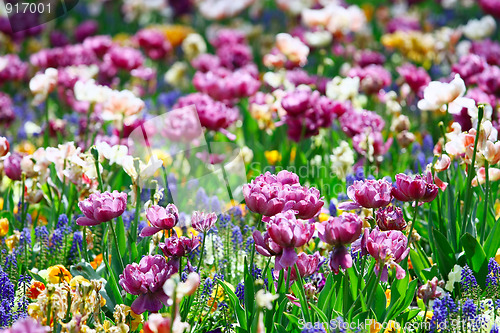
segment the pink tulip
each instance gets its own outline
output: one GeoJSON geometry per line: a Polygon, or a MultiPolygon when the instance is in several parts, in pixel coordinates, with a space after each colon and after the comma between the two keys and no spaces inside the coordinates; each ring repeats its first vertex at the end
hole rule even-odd
{"type": "Polygon", "coordinates": [[[266,257],[279,256],[283,253],[283,248],[273,241],[269,236],[268,232],[262,233],[256,230],[252,234],[257,252],[266,257]]]}
{"type": "Polygon", "coordinates": [[[432,174],[429,172],[424,175],[409,176],[401,173],[396,176],[396,187],[393,187],[392,192],[393,196],[398,200],[407,202],[411,201],[430,202],[436,198],[439,189],[437,185],[435,185],[432,178],[432,174]]]}
{"type": "Polygon", "coordinates": [[[195,230],[199,232],[204,233],[208,231],[213,227],[217,220],[217,215],[214,213],[205,214],[205,213],[197,211],[195,211],[192,215],[191,222],[192,226],[195,230]]]}
{"type": "Polygon", "coordinates": [[[151,236],[163,230],[171,230],[178,223],[179,219],[179,214],[178,210],[176,206],[172,204],[168,204],[166,208],[156,205],[149,208],[146,212],[146,216],[151,225],[143,228],[141,232],[141,237],[151,236]]]}
{"type": "Polygon", "coordinates": [[[351,213],[344,213],[337,217],[330,217],[327,221],[316,224],[319,238],[324,242],[330,245],[334,246],[334,248],[330,254],[330,260],[329,264],[331,269],[337,274],[339,271],[339,267],[346,269],[352,266],[352,258],[346,246],[358,239],[361,234],[362,224],[361,218],[355,214],[351,213]]]}
{"type": "Polygon", "coordinates": [[[160,243],[159,247],[163,253],[166,257],[170,258],[169,265],[170,263],[177,272],[179,270],[180,258],[188,255],[199,246],[200,242],[198,237],[189,238],[183,236],[179,238],[175,233],[174,236],[167,238],[164,243],[160,243]]]}
{"type": "Polygon", "coordinates": [[[387,282],[388,274],[388,267],[396,267],[396,278],[401,279],[406,276],[406,272],[398,263],[402,261],[408,254],[410,250],[407,246],[408,244],[408,239],[402,232],[397,230],[381,231],[377,228],[372,230],[367,239],[367,247],[368,253],[378,262],[374,269],[378,275],[382,268],[381,277],[381,281],[387,282]]]}
{"type": "Polygon", "coordinates": [[[78,225],[87,226],[99,225],[101,223],[110,221],[113,219],[122,215],[126,208],[127,202],[127,193],[115,191],[112,192],[96,193],[91,194],[88,198],[78,203],[78,205],[85,216],[83,217],[79,217],[76,222],[78,225]]]}
{"type": "Polygon", "coordinates": [[[267,173],[259,176],[249,184],[243,185],[243,193],[247,207],[252,211],[259,214],[267,216],[271,216],[275,215],[283,210],[285,206],[286,194],[283,188],[283,184],[279,182],[275,176],[268,172],[267,173]]]}
{"type": "MultiPolygon", "coordinates": [[[[316,272],[321,262],[321,256],[318,251],[311,255],[308,255],[302,251],[298,256],[296,263],[300,277],[303,278],[310,276],[316,272]]],[[[296,281],[298,277],[296,269],[294,265],[293,267],[286,269],[284,276],[288,276],[288,269],[291,269],[290,276],[290,281],[296,281]]]]}
{"type": "Polygon", "coordinates": [[[296,212],[297,217],[303,219],[308,219],[312,218],[318,214],[324,204],[323,200],[320,197],[320,193],[318,189],[314,188],[309,188],[297,184],[290,186],[289,190],[286,195],[286,202],[285,209],[290,209],[296,212]]]}
{"type": "Polygon", "coordinates": [[[383,180],[373,180],[355,181],[353,185],[349,186],[347,192],[348,197],[353,201],[340,204],[338,208],[342,210],[347,210],[358,209],[362,207],[367,208],[379,208],[387,206],[391,202],[392,198],[391,192],[392,188],[391,184],[387,180],[381,179],[383,180]]]}
{"type": "Polygon", "coordinates": [[[297,220],[293,211],[286,211],[286,212],[278,214],[270,218],[270,220],[267,226],[267,230],[270,237],[275,243],[283,248],[283,253],[279,261],[280,267],[292,267],[298,258],[294,248],[304,246],[310,239],[313,235],[315,228],[313,224],[309,224],[305,221],[297,220]]]}

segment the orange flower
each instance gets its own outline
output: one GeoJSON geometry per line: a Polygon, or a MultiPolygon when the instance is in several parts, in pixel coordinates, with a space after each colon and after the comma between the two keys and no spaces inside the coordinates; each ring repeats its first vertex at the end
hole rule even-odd
{"type": "Polygon", "coordinates": [[[36,281],[35,281],[27,292],[28,299],[29,298],[33,300],[36,300],[41,293],[42,291],[46,289],[44,284],[42,282],[36,281]]]}
{"type": "Polygon", "coordinates": [[[69,283],[72,278],[72,276],[70,272],[62,265],[54,265],[56,266],[52,266],[47,269],[49,282],[54,284],[59,283],[65,281],[69,283]]]}
{"type": "Polygon", "coordinates": [[[166,26],[153,26],[153,28],[155,28],[161,31],[169,41],[172,45],[174,47],[175,47],[181,44],[184,39],[191,33],[193,32],[193,29],[189,27],[181,25],[170,25],[166,26]]]}
{"type": "Polygon", "coordinates": [[[94,270],[96,270],[101,264],[103,260],[103,256],[102,254],[98,254],[94,259],[91,263],[90,261],[90,263],[94,270]]]}

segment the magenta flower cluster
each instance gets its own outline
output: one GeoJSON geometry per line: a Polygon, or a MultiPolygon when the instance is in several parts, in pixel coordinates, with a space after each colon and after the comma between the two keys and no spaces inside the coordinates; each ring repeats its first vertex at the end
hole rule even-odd
{"type": "Polygon", "coordinates": [[[319,132],[320,128],[328,128],[332,123],[335,116],[336,107],[336,103],[326,97],[320,95],[319,91],[312,91],[306,88],[299,88],[284,96],[281,102],[283,109],[287,112],[285,120],[288,127],[288,134],[289,138],[297,142],[301,139],[317,135],[319,132]]]}

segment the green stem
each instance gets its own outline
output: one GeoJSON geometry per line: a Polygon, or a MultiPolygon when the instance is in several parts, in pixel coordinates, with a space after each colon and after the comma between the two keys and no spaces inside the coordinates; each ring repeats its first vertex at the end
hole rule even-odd
{"type": "Polygon", "coordinates": [[[135,210],[134,221],[133,226],[131,232],[134,242],[138,241],[137,240],[138,232],[137,233],[138,227],[138,223],[140,212],[140,202],[141,204],[140,195],[140,189],[138,184],[136,187],[136,203],[135,210]]]}
{"type": "Polygon", "coordinates": [[[475,172],[474,168],[475,168],[476,155],[479,138],[481,122],[484,114],[484,105],[478,105],[478,122],[473,152],[471,163],[468,167],[469,167],[467,178],[466,190],[464,206],[464,211],[462,223],[462,233],[465,229],[468,218],[469,212],[469,208],[473,190],[471,185],[475,172]]]}
{"type": "Polygon", "coordinates": [[[485,178],[486,176],[485,185],[485,194],[484,207],[483,218],[483,222],[481,226],[481,239],[480,237],[481,242],[484,242],[485,238],[486,227],[488,214],[488,210],[489,192],[489,166],[487,160],[484,165],[485,169],[485,178]]]}
{"type": "Polygon", "coordinates": [[[196,267],[196,272],[199,273],[202,261],[205,246],[206,236],[206,232],[204,232],[203,235],[202,245],[200,253],[200,256],[197,268],[196,267]]]}
{"type": "Polygon", "coordinates": [[[122,271],[123,271],[125,267],[120,251],[117,237],[115,231],[113,221],[110,221],[109,225],[110,225],[111,230],[114,240],[115,245],[119,259],[121,265],[122,271]]]}
{"type": "Polygon", "coordinates": [[[414,211],[414,215],[411,226],[409,231],[408,238],[408,246],[409,246],[411,242],[411,238],[413,230],[414,230],[414,226],[415,226],[418,214],[418,201],[417,199],[414,203],[415,206],[414,211]]]}
{"type": "Polygon", "coordinates": [[[425,326],[426,318],[428,311],[428,303],[429,303],[427,300],[425,307],[424,317],[423,318],[421,324],[420,333],[424,332],[425,326]]]}

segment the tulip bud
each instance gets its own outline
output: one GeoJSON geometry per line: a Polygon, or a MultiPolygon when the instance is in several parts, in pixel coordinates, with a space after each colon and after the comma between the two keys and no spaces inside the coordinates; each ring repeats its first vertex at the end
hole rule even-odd
{"type": "Polygon", "coordinates": [[[20,153],[14,153],[10,155],[4,160],[4,171],[7,176],[8,177],[12,180],[21,180],[22,169],[21,168],[21,161],[23,157],[20,153]]]}

